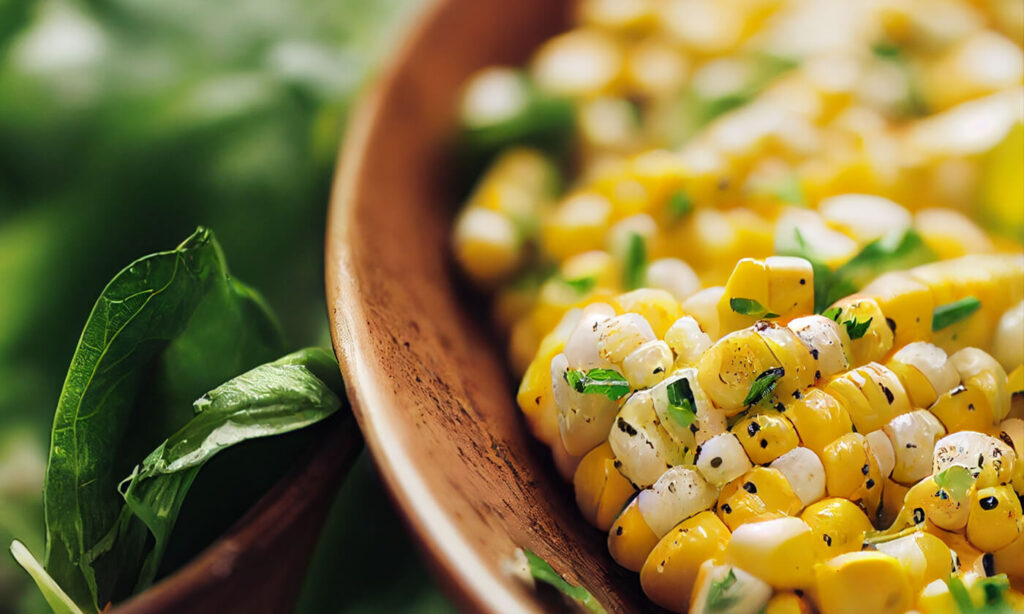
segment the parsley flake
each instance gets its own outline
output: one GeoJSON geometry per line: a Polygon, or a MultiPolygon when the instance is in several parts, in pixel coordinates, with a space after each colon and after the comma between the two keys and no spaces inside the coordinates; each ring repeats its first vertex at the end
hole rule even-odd
{"type": "Polygon", "coordinates": [[[530,573],[534,579],[546,583],[594,614],[606,614],[606,610],[594,597],[588,590],[581,586],[574,585],[568,582],[552,568],[549,563],[528,549],[523,548],[522,550],[526,557],[530,573]]]}
{"type": "Polygon", "coordinates": [[[936,307],[933,314],[932,325],[932,331],[938,331],[966,319],[980,308],[981,304],[980,300],[973,296],[969,296],[962,299],[936,307]]]}
{"type": "Polygon", "coordinates": [[[859,339],[865,335],[874,317],[871,317],[866,320],[857,320],[855,317],[849,320],[845,320],[841,323],[844,325],[851,340],[859,339]]]}
{"type": "Polygon", "coordinates": [[[596,276],[586,276],[572,279],[563,279],[564,283],[581,295],[586,294],[593,290],[597,283],[597,279],[596,276]]]}
{"type": "Polygon", "coordinates": [[[730,588],[736,584],[737,579],[735,575],[734,571],[731,567],[726,576],[720,580],[712,581],[708,594],[706,605],[707,610],[713,612],[726,610],[735,604],[739,596],[727,594],[730,588]]]}
{"type": "Polygon", "coordinates": [[[668,400],[668,408],[669,414],[676,423],[681,427],[686,428],[693,424],[696,419],[696,405],[692,390],[689,381],[685,378],[681,378],[667,385],[666,389],[668,400]]]}
{"type": "Polygon", "coordinates": [[[626,249],[624,268],[624,277],[623,282],[624,286],[627,290],[631,290],[643,287],[646,281],[646,272],[647,258],[646,245],[644,237],[637,233],[632,233],[629,237],[626,249]]]}
{"type": "Polygon", "coordinates": [[[737,313],[750,316],[757,318],[764,318],[769,319],[779,317],[779,314],[770,312],[756,300],[752,299],[736,297],[729,299],[730,308],[737,313]]]}
{"type": "Polygon", "coordinates": [[[613,401],[617,401],[630,392],[630,386],[625,377],[617,371],[609,369],[591,369],[585,372],[575,369],[567,369],[563,376],[566,382],[578,393],[591,394],[601,394],[613,401]]]}
{"type": "Polygon", "coordinates": [[[771,394],[780,378],[786,374],[784,368],[780,366],[765,371],[758,375],[753,382],[749,391],[743,402],[744,406],[751,406],[756,404],[771,394]]]}
{"type": "Polygon", "coordinates": [[[683,218],[692,212],[694,208],[694,204],[692,198],[684,191],[680,190],[672,194],[667,201],[668,210],[672,221],[677,221],[683,218]]]}

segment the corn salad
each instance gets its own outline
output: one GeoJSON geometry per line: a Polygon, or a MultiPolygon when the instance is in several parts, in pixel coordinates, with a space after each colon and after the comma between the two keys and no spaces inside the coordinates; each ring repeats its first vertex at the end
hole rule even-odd
{"type": "Polygon", "coordinates": [[[652,602],[679,612],[956,612],[973,603],[1024,610],[1024,184],[1024,3],[1001,0],[584,0],[578,4],[576,27],[543,43],[526,68],[494,67],[480,71],[465,86],[460,112],[464,158],[482,169],[454,224],[453,253],[469,279],[494,293],[494,321],[507,334],[510,366],[522,379],[516,399],[536,437],[548,444],[587,521],[608,534],[608,550],[617,563],[637,573],[652,602]]]}

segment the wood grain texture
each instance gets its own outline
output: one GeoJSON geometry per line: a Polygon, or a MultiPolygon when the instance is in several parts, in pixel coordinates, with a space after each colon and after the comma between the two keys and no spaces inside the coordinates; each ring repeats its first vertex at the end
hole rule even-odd
{"type": "Polygon", "coordinates": [[[606,553],[605,536],[585,523],[572,501],[572,487],[559,479],[545,450],[529,436],[513,398],[514,386],[486,319],[454,272],[448,245],[455,199],[448,187],[449,148],[459,87],[475,69],[497,63],[521,63],[538,43],[568,26],[569,4],[547,0],[444,0],[436,3],[416,26],[356,111],[339,165],[328,219],[326,279],[332,334],[357,419],[389,492],[450,595],[466,610],[486,612],[537,612],[546,608],[533,591],[502,568],[518,545],[535,551],[571,581],[587,586],[610,612],[651,611],[635,575],[617,567],[606,553]]]}
{"type": "Polygon", "coordinates": [[[227,533],[186,566],[139,595],[114,608],[110,614],[224,614],[228,612],[264,613],[268,614],[292,611],[322,526],[338,488],[362,449],[362,439],[354,419],[345,409],[318,427],[322,431],[304,458],[298,459],[296,468],[288,473],[227,533]]]}

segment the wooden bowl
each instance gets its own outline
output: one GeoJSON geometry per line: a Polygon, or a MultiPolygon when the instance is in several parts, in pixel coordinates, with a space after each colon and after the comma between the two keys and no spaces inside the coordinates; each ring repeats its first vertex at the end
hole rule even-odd
{"type": "Polygon", "coordinates": [[[569,3],[546,0],[441,0],[425,12],[352,117],[332,196],[326,240],[326,284],[332,334],[354,411],[372,455],[394,501],[451,598],[468,610],[490,612],[537,612],[544,607],[534,591],[505,570],[517,546],[535,551],[569,580],[587,587],[610,612],[651,611],[634,574],[618,567],[606,553],[606,535],[589,526],[576,509],[571,486],[559,479],[546,450],[529,436],[513,397],[515,388],[484,312],[457,278],[447,246],[456,198],[448,188],[451,160],[448,153],[459,87],[475,69],[497,63],[520,64],[538,43],[568,26],[569,3]]]}

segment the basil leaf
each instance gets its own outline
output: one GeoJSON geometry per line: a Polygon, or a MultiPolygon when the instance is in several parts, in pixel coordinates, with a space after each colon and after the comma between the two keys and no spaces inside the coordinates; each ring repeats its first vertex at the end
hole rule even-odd
{"type": "Polygon", "coordinates": [[[785,373],[784,368],[780,366],[765,371],[758,375],[753,382],[749,391],[743,402],[744,406],[751,406],[758,403],[769,395],[774,389],[778,381],[785,373]]]}
{"type": "Polygon", "coordinates": [[[646,246],[644,237],[637,233],[630,234],[626,248],[623,284],[625,289],[630,290],[636,289],[644,286],[646,282],[646,271],[647,261],[646,246]]]}
{"type": "Polygon", "coordinates": [[[670,217],[673,221],[678,221],[690,214],[694,208],[694,204],[692,199],[684,190],[679,190],[671,195],[668,200],[667,204],[670,217]]]}
{"type": "Polygon", "coordinates": [[[615,402],[630,392],[630,386],[625,377],[617,371],[608,369],[592,369],[584,372],[574,369],[568,369],[563,376],[567,382],[576,392],[590,394],[601,394],[615,402]]]}
{"type": "Polygon", "coordinates": [[[587,276],[573,279],[567,279],[563,280],[565,284],[569,286],[579,294],[583,295],[589,293],[597,285],[597,280],[596,276],[587,276]]]}
{"type": "Polygon", "coordinates": [[[210,391],[194,403],[195,417],[147,456],[119,486],[128,510],[146,525],[155,543],[143,562],[136,589],[142,589],[152,582],[181,506],[196,475],[205,463],[220,451],[251,439],[283,434],[309,426],[331,415],[341,407],[343,388],[337,364],[332,354],[320,348],[311,348],[296,352],[247,372],[210,391]]]}
{"type": "Polygon", "coordinates": [[[738,595],[729,595],[725,593],[736,583],[736,577],[733,569],[730,568],[726,577],[719,581],[713,581],[710,587],[706,604],[708,610],[713,612],[724,610],[732,606],[737,600],[738,595]]]}
{"type": "Polygon", "coordinates": [[[938,331],[966,319],[980,308],[981,304],[980,300],[973,296],[969,296],[954,302],[938,306],[934,309],[932,323],[932,331],[938,331]]]}
{"type": "Polygon", "coordinates": [[[757,318],[776,318],[780,315],[770,312],[756,300],[752,299],[736,297],[738,298],[730,298],[729,302],[731,310],[737,313],[750,316],[757,318]]]}
{"type": "Polygon", "coordinates": [[[855,340],[863,337],[874,318],[872,317],[862,321],[856,319],[846,320],[842,322],[846,329],[851,340],[855,340]]]}
{"type": "Polygon", "coordinates": [[[681,378],[669,384],[666,388],[668,403],[668,410],[670,415],[676,423],[685,428],[690,426],[696,419],[696,405],[692,390],[689,381],[685,378],[681,378]]]}
{"type": "Polygon", "coordinates": [[[543,559],[528,549],[522,548],[529,564],[529,570],[533,578],[551,586],[582,606],[588,611],[597,614],[605,614],[606,610],[585,588],[571,584],[563,578],[543,559]]]}
{"type": "Polygon", "coordinates": [[[832,320],[838,323],[842,310],[842,308],[838,307],[833,307],[828,309],[822,313],[823,316],[832,320]]]}
{"type": "Polygon", "coordinates": [[[934,480],[937,486],[945,490],[948,495],[955,500],[962,502],[971,486],[975,483],[976,479],[967,468],[957,465],[953,465],[935,475],[934,480]]]}
{"type": "Polygon", "coordinates": [[[125,522],[116,488],[118,481],[145,453],[190,417],[187,402],[182,408],[159,400],[191,393],[193,399],[211,386],[239,372],[235,367],[249,368],[279,352],[280,333],[259,297],[230,277],[219,247],[209,230],[200,228],[176,249],[142,258],[119,273],[103,290],[82,332],[55,412],[44,492],[47,539],[45,562],[47,571],[79,605],[93,607],[127,595],[145,545],[145,532],[137,532],[114,550],[101,545],[125,522]]]}
{"type": "Polygon", "coordinates": [[[935,255],[915,229],[909,228],[901,233],[891,233],[867,244],[851,259],[834,271],[824,303],[830,304],[859,290],[877,276],[890,271],[908,269],[935,259],[935,255]]]}

